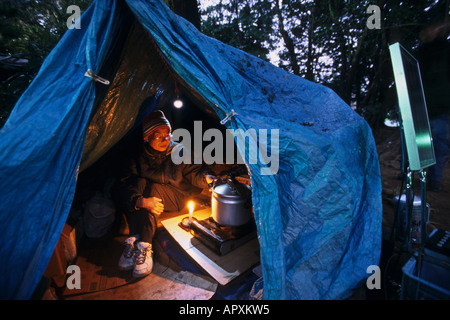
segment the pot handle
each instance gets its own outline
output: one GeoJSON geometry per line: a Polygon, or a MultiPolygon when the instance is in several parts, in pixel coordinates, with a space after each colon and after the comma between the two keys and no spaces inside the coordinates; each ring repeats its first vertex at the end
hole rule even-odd
{"type": "Polygon", "coordinates": [[[209,190],[209,191],[213,191],[212,190],[215,186],[218,180],[219,180],[221,179],[217,178],[215,179],[210,183],[208,184],[209,190]]]}

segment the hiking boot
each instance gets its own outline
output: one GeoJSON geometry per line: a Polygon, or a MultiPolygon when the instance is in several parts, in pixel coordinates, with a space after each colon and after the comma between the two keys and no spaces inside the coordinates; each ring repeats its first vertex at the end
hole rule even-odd
{"type": "Polygon", "coordinates": [[[132,276],[136,278],[139,277],[144,277],[151,273],[153,268],[152,250],[152,244],[145,242],[138,242],[135,248],[135,262],[134,260],[135,265],[132,276]]]}
{"type": "Polygon", "coordinates": [[[134,268],[135,264],[134,253],[135,249],[135,245],[134,245],[137,240],[137,236],[132,236],[128,238],[127,238],[124,242],[125,247],[119,261],[119,269],[122,270],[130,270],[134,268]]]}

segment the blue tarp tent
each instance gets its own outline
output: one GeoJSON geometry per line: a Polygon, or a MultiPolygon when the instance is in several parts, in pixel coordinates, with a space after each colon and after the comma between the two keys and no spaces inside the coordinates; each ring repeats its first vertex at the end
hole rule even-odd
{"type": "MultiPolygon", "coordinates": [[[[279,168],[275,174],[261,174],[264,163],[246,163],[253,188],[253,201],[263,274],[265,299],[339,299],[347,297],[353,289],[365,283],[368,267],[379,263],[381,247],[381,188],[378,158],[372,133],[367,123],[347,105],[330,89],[288,73],[266,62],[203,35],[189,23],[174,14],[158,0],[96,0],[81,16],[81,29],[69,30],[46,59],[34,80],[19,100],[0,134],[0,296],[4,299],[29,299],[47,266],[70,210],[81,165],[91,163],[107,150],[138,122],[139,109],[122,124],[120,99],[113,105],[120,106],[95,120],[110,119],[119,130],[112,130],[89,149],[90,136],[99,136],[108,129],[100,126],[91,128],[99,96],[95,88],[100,85],[84,75],[89,68],[96,74],[104,67],[124,25],[126,9],[132,13],[132,18],[149,36],[173,74],[192,90],[218,118],[223,118],[233,110],[238,114],[224,125],[230,129],[279,129],[279,168]]],[[[124,41],[127,47],[143,46],[140,42],[124,41]]],[[[126,96],[127,85],[123,85],[120,96],[126,96]]],[[[245,147],[238,145],[241,155],[246,153],[245,147]]]]}

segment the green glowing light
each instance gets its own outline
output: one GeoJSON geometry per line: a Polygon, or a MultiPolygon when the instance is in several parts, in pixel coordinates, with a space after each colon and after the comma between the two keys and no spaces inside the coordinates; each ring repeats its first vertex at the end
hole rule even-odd
{"type": "Polygon", "coordinates": [[[431,137],[427,134],[416,135],[416,142],[419,147],[431,147],[432,143],[431,141],[431,137]]]}

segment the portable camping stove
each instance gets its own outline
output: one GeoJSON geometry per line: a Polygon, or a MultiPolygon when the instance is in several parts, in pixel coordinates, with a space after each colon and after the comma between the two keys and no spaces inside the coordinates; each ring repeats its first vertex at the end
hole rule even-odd
{"type": "MultiPolygon", "coordinates": [[[[226,254],[242,245],[255,237],[256,237],[256,226],[253,220],[250,221],[244,225],[237,227],[225,226],[221,225],[214,221],[212,217],[202,220],[192,219],[189,229],[192,230],[194,237],[214,252],[221,256],[226,254]]],[[[186,230],[187,228],[186,224],[182,222],[179,226],[186,230]]]]}

